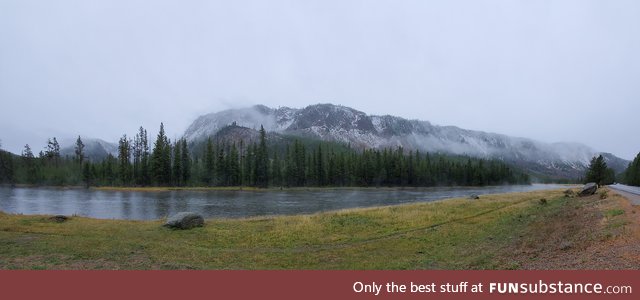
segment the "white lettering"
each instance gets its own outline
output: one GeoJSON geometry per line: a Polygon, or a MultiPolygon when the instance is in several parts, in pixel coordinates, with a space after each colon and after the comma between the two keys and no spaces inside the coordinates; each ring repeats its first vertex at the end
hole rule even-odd
{"type": "Polygon", "coordinates": [[[368,293],[374,293],[374,295],[378,296],[383,286],[384,285],[380,284],[379,285],[374,282],[371,284],[365,284],[361,282],[355,282],[352,287],[354,292],[359,293],[363,292],[368,293]]]}

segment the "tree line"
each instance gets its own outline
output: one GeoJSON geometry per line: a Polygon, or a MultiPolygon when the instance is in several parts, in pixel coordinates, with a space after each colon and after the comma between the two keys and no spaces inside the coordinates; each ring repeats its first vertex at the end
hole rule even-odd
{"type": "Polygon", "coordinates": [[[584,182],[594,182],[600,185],[604,185],[611,184],[617,181],[630,185],[640,186],[640,152],[628,166],[626,170],[617,176],[615,174],[614,170],[608,167],[602,155],[592,158],[585,174],[584,182]]]}
{"type": "Polygon", "coordinates": [[[55,138],[49,140],[45,149],[36,156],[27,144],[19,157],[12,158],[10,154],[0,156],[1,182],[49,185],[124,186],[253,186],[257,187],[354,186],[424,186],[451,185],[472,186],[529,183],[529,176],[500,161],[405,150],[401,147],[396,148],[356,150],[347,145],[328,142],[305,143],[299,139],[270,144],[267,140],[265,130],[261,125],[258,141],[250,143],[206,140],[201,151],[193,151],[184,138],[171,142],[165,134],[164,125],[160,123],[160,129],[154,143],[150,145],[145,128],[141,127],[132,139],[124,135],[119,139],[117,156],[110,155],[98,162],[87,160],[82,139],[77,137],[73,157],[61,157],[59,144],[55,138]]]}
{"type": "Polygon", "coordinates": [[[629,165],[627,169],[621,174],[621,181],[629,185],[640,186],[640,153],[638,153],[638,154],[634,159],[629,165]]]}

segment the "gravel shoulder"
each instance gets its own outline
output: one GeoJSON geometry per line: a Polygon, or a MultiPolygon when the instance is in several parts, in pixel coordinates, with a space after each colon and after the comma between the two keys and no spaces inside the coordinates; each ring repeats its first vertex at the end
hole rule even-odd
{"type": "Polygon", "coordinates": [[[632,204],[637,206],[640,205],[640,195],[635,194],[625,191],[618,189],[614,186],[609,186],[610,190],[616,193],[629,200],[632,204]]]}

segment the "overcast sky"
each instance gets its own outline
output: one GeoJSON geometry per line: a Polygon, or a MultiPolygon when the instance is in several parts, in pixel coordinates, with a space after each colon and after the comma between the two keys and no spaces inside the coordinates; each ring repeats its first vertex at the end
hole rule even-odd
{"type": "Polygon", "coordinates": [[[115,142],[123,133],[133,136],[140,124],[149,130],[152,141],[162,120],[171,138],[179,137],[196,116],[229,108],[259,104],[296,107],[328,102],[352,107],[370,114],[387,114],[465,128],[531,138],[547,142],[576,141],[630,160],[640,151],[640,1],[539,1],[450,1],[371,1],[275,1],[143,1],[127,0],[58,1],[0,0],[0,138],[3,148],[18,154],[28,142],[36,152],[45,146],[47,137],[63,138],[79,135],[115,142]]]}

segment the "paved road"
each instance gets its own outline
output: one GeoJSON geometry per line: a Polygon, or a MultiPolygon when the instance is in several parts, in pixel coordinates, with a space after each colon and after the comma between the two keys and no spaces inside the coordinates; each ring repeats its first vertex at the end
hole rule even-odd
{"type": "Polygon", "coordinates": [[[640,205],[640,187],[630,186],[619,184],[615,184],[607,186],[611,189],[630,200],[634,205],[640,205]]]}

